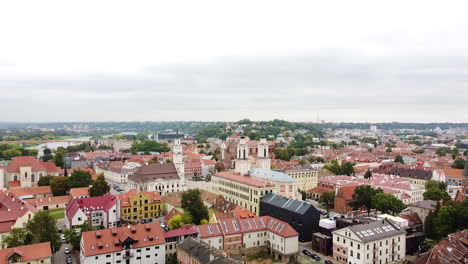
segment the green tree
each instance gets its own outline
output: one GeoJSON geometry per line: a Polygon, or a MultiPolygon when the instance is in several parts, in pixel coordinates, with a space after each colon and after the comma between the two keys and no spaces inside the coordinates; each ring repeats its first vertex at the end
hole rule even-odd
{"type": "Polygon", "coordinates": [[[429,239],[431,238],[426,238],[420,245],[421,254],[422,253],[427,252],[428,250],[437,244],[437,240],[429,239]]]}
{"type": "Polygon", "coordinates": [[[397,215],[406,207],[402,201],[391,194],[380,193],[376,193],[378,194],[375,194],[372,201],[375,207],[375,209],[385,214],[389,213],[393,215],[397,215]]]}
{"type": "Polygon", "coordinates": [[[371,209],[375,209],[375,204],[374,206],[373,198],[377,193],[381,193],[383,192],[381,188],[375,189],[371,187],[373,186],[368,185],[364,185],[362,186],[358,186],[355,190],[353,196],[352,194],[352,199],[349,203],[350,206],[355,210],[359,210],[359,209],[364,207],[367,211],[368,215],[370,215],[370,211],[371,209]]]}
{"type": "Polygon", "coordinates": [[[52,192],[54,196],[62,196],[66,195],[69,188],[67,177],[61,176],[54,176],[54,177],[50,182],[50,187],[52,192]]]}
{"type": "Polygon", "coordinates": [[[33,239],[32,243],[36,243],[51,242],[51,248],[54,253],[58,251],[62,243],[59,235],[56,220],[50,215],[48,211],[38,211],[34,216],[26,225],[27,229],[34,233],[33,239]]]}
{"type": "Polygon", "coordinates": [[[438,238],[438,234],[435,228],[435,223],[434,223],[436,216],[436,212],[434,212],[431,210],[426,217],[424,221],[424,230],[427,238],[436,239],[438,238]]]}
{"type": "Polygon", "coordinates": [[[372,177],[372,173],[369,168],[368,171],[367,169],[364,175],[364,178],[367,179],[373,178],[372,177]]]}
{"type": "Polygon", "coordinates": [[[17,247],[19,246],[28,245],[32,243],[32,235],[28,230],[24,229],[17,228],[13,228],[3,242],[7,245],[8,248],[17,247]]]}
{"type": "Polygon", "coordinates": [[[209,215],[208,208],[204,205],[202,200],[201,197],[201,192],[197,189],[191,189],[193,190],[188,190],[183,193],[182,196],[182,207],[185,211],[189,212],[192,217],[193,221],[193,223],[197,225],[200,224],[202,219],[209,219],[209,215]]]}
{"type": "Polygon", "coordinates": [[[456,159],[452,165],[452,168],[459,169],[464,169],[465,165],[465,160],[464,160],[460,158],[456,159]]]}
{"type": "Polygon", "coordinates": [[[430,180],[426,182],[425,187],[426,191],[423,194],[423,199],[426,200],[430,200],[441,201],[439,200],[447,201],[451,199],[449,194],[446,192],[447,184],[444,182],[437,181],[431,180],[430,180]]]}
{"type": "Polygon", "coordinates": [[[327,212],[334,208],[335,192],[331,191],[325,191],[327,192],[323,192],[319,200],[319,204],[320,203],[326,208],[327,212]]]}
{"type": "MultiPolygon", "coordinates": [[[[169,225],[171,230],[177,229],[186,224],[190,224],[194,221],[193,220],[189,212],[187,211],[183,213],[185,214],[179,215],[177,215],[173,217],[169,220],[169,225]]],[[[204,220],[206,219],[202,219],[202,221],[204,220]]]]}
{"type": "Polygon", "coordinates": [[[307,194],[306,191],[299,189],[298,188],[298,192],[302,194],[301,195],[302,200],[305,200],[307,198],[307,194]]]}
{"type": "Polygon", "coordinates": [[[328,170],[334,174],[337,175],[342,175],[341,168],[337,160],[333,160],[331,161],[323,167],[328,170]]]}
{"type": "Polygon", "coordinates": [[[299,161],[299,165],[303,165],[307,164],[307,160],[303,159],[299,161]]]}
{"type": "Polygon", "coordinates": [[[50,154],[46,155],[44,155],[41,157],[42,161],[46,162],[52,160],[53,160],[54,156],[50,154]]]}
{"type": "Polygon", "coordinates": [[[92,176],[90,172],[89,171],[79,170],[74,170],[71,175],[71,176],[67,178],[69,187],[72,188],[87,187],[92,184],[92,176]]]}
{"type": "Polygon", "coordinates": [[[45,148],[43,151],[43,154],[46,155],[51,155],[52,153],[52,152],[49,148],[45,148]]]}
{"type": "Polygon", "coordinates": [[[56,166],[62,168],[64,167],[64,159],[63,152],[58,151],[55,155],[53,160],[56,166]]]}
{"type": "Polygon", "coordinates": [[[13,148],[11,149],[9,149],[2,152],[2,155],[4,159],[8,159],[9,160],[15,157],[23,155],[22,154],[22,153],[19,149],[13,148]]]}
{"type": "Polygon", "coordinates": [[[457,229],[456,221],[457,213],[455,207],[451,206],[442,206],[437,214],[437,215],[434,221],[436,230],[440,235],[444,237],[449,234],[453,232],[457,229]]]}
{"type": "Polygon", "coordinates": [[[56,177],[52,175],[47,175],[42,177],[41,177],[38,182],[38,186],[49,186],[51,181],[56,177]]]}
{"type": "Polygon", "coordinates": [[[354,163],[348,162],[346,162],[341,165],[341,173],[344,175],[350,176],[354,174],[355,173],[354,168],[354,163]]]}
{"type": "Polygon", "coordinates": [[[392,152],[392,148],[390,147],[389,146],[386,150],[387,154],[388,153],[392,152]]]}
{"type": "Polygon", "coordinates": [[[93,148],[91,146],[87,146],[84,150],[85,152],[89,152],[93,151],[93,148]]]}
{"type": "Polygon", "coordinates": [[[93,197],[98,196],[102,196],[110,192],[110,188],[104,177],[104,174],[101,173],[97,178],[95,182],[93,183],[91,188],[89,190],[90,196],[93,197]]]}
{"type": "Polygon", "coordinates": [[[78,231],[74,229],[67,229],[63,231],[66,241],[68,241],[71,245],[74,251],[75,250],[79,250],[80,246],[80,242],[81,236],[80,231],[78,231]]]}
{"type": "Polygon", "coordinates": [[[394,162],[403,163],[404,163],[403,157],[401,155],[397,155],[394,160],[394,162]]]}

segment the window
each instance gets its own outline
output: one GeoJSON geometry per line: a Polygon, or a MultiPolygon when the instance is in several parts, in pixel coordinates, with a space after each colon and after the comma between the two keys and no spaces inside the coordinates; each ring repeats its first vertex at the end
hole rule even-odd
{"type": "Polygon", "coordinates": [[[107,253],[106,258],[110,258],[111,256],[112,255],[108,254],[107,253]]]}
{"type": "Polygon", "coordinates": [[[149,251],[150,249],[151,248],[146,248],[146,251],[149,251]]]}
{"type": "Polygon", "coordinates": [[[141,249],[138,249],[137,251],[138,253],[141,252],[141,249]]]}
{"type": "Polygon", "coordinates": [[[360,259],[360,253],[357,253],[357,259],[360,259]]]}
{"type": "Polygon", "coordinates": [[[146,258],[150,258],[150,255],[146,255],[146,258]]]}

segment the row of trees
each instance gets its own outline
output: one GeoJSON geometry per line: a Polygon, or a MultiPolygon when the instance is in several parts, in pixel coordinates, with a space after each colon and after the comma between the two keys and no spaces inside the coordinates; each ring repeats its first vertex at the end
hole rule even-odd
{"type": "Polygon", "coordinates": [[[328,164],[323,167],[336,175],[346,175],[350,176],[354,174],[355,173],[354,168],[355,163],[347,162],[345,162],[340,165],[337,160],[333,160],[328,164]]]}
{"type": "Polygon", "coordinates": [[[156,141],[145,141],[141,142],[135,142],[132,146],[130,150],[132,153],[143,152],[147,153],[152,152],[167,152],[171,150],[167,144],[168,143],[160,143],[156,141]]]}
{"type": "Polygon", "coordinates": [[[369,185],[357,186],[349,204],[354,210],[359,210],[363,208],[370,214],[371,209],[375,209],[382,213],[396,215],[400,213],[406,207],[401,200],[390,194],[383,193],[383,190],[379,188],[376,189],[369,185]]]}
{"type": "Polygon", "coordinates": [[[17,146],[19,145],[9,144],[0,144],[0,160],[5,159],[5,160],[9,160],[15,157],[20,156],[35,156],[38,154],[38,150],[34,149],[27,149],[23,147],[17,146]]]}
{"type": "Polygon", "coordinates": [[[436,241],[446,236],[451,233],[464,229],[468,228],[468,200],[465,200],[461,202],[457,202],[449,201],[445,202],[443,206],[439,203],[437,205],[435,211],[430,211],[426,218],[424,223],[425,227],[426,236],[430,239],[432,239],[436,241]]]}
{"type": "Polygon", "coordinates": [[[50,175],[42,177],[38,182],[38,186],[50,186],[52,192],[54,196],[61,196],[66,195],[71,188],[76,188],[92,186],[89,191],[91,196],[101,196],[107,194],[110,190],[109,186],[105,179],[103,174],[98,175],[96,181],[92,181],[92,176],[90,172],[81,170],[74,170],[72,174],[68,177],[62,176],[54,176],[50,175]]]}

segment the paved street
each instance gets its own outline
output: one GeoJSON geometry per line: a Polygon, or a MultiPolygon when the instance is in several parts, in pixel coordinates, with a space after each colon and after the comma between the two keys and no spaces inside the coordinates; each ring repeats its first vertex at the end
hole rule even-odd
{"type": "Polygon", "coordinates": [[[67,254],[64,253],[64,250],[67,246],[71,251],[71,245],[66,243],[64,243],[61,248],[57,253],[53,255],[52,263],[55,264],[66,264],[66,257],[69,255],[72,257],[72,263],[76,264],[77,262],[76,258],[75,258],[74,254],[67,254]]]}
{"type": "Polygon", "coordinates": [[[333,260],[332,256],[325,256],[319,253],[312,250],[311,247],[311,242],[307,242],[309,243],[299,243],[299,253],[298,260],[299,262],[304,264],[315,263],[324,263],[325,260],[329,260],[333,262],[333,263],[337,263],[337,262],[333,260]],[[312,253],[318,255],[321,259],[321,261],[319,262],[314,262],[314,260],[313,259],[309,257],[304,255],[302,252],[303,249],[307,250],[312,253]]]}

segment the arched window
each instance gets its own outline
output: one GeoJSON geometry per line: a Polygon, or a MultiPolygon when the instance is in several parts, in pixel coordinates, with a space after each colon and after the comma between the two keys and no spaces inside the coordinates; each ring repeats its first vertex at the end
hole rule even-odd
{"type": "Polygon", "coordinates": [[[25,178],[29,177],[28,176],[28,173],[26,171],[25,173],[25,178]]]}
{"type": "Polygon", "coordinates": [[[14,181],[17,181],[18,180],[18,176],[16,174],[14,177],[14,181]]]}
{"type": "Polygon", "coordinates": [[[35,174],[32,174],[31,181],[34,182],[35,182],[35,174]]]}
{"type": "Polygon", "coordinates": [[[264,157],[267,157],[266,149],[264,149],[264,157]]]}

